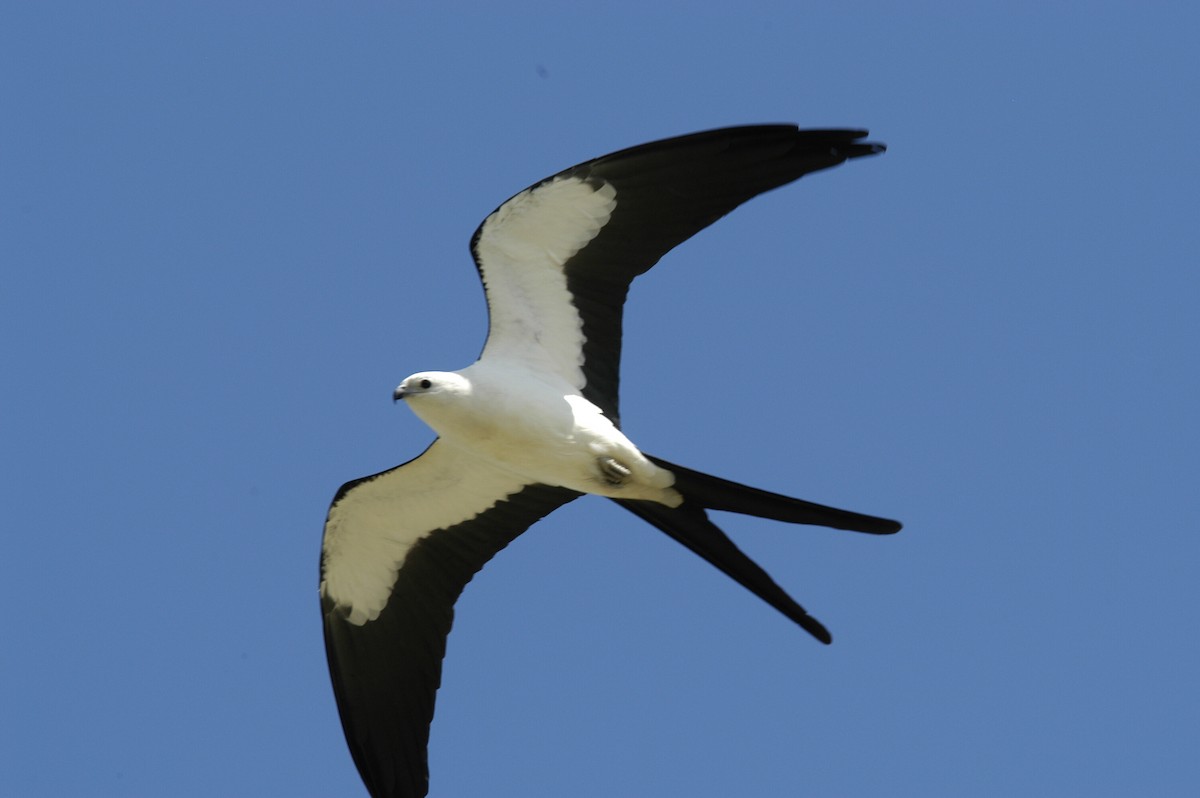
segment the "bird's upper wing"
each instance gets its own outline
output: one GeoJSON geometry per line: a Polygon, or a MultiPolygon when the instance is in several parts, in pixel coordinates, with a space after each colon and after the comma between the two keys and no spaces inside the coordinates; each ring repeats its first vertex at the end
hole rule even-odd
{"type": "Polygon", "coordinates": [[[321,590],[327,656],[337,702],[349,747],[363,780],[373,796],[425,796],[428,786],[427,741],[454,604],[467,582],[496,553],[537,520],[578,495],[566,489],[526,484],[518,477],[459,454],[454,448],[438,441],[417,458],[394,469],[346,484],[337,494],[328,513],[323,544],[321,590]]]}
{"type": "Polygon", "coordinates": [[[754,196],[850,158],[882,152],[883,145],[861,142],[866,130],[802,130],[790,125],[765,125],[721,129],[659,141],[624,150],[569,168],[515,195],[485,219],[472,238],[472,251],[486,291],[490,317],[489,335],[481,357],[520,358],[562,375],[617,423],[622,308],[631,279],[651,268],[665,253],[754,196]]]}

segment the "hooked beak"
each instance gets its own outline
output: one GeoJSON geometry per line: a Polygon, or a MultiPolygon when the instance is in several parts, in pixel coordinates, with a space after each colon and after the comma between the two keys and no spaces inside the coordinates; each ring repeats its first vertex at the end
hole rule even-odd
{"type": "Polygon", "coordinates": [[[404,399],[406,396],[403,386],[398,386],[393,393],[393,399],[394,403],[404,399]]]}

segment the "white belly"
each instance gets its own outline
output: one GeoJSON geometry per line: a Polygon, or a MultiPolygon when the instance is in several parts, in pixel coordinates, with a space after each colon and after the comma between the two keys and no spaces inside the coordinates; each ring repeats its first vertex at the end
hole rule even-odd
{"type": "Polygon", "coordinates": [[[634,444],[593,404],[568,387],[546,383],[532,375],[516,380],[510,370],[497,381],[494,375],[472,367],[459,372],[471,382],[470,394],[436,402],[410,401],[410,407],[448,443],[536,483],[560,486],[581,492],[620,498],[648,499],[677,507],[683,499],[670,487],[675,477],[647,460],[634,444]],[[628,477],[616,480],[602,468],[606,457],[628,470],[628,477]]]}

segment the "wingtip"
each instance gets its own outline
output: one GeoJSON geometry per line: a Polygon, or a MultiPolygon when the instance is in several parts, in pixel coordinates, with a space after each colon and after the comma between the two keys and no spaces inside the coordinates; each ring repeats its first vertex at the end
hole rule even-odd
{"type": "Polygon", "coordinates": [[[874,142],[855,142],[849,145],[836,148],[841,155],[848,159],[877,155],[886,152],[887,148],[885,144],[874,142]]]}
{"type": "Polygon", "coordinates": [[[837,154],[846,159],[882,154],[887,151],[887,145],[877,142],[861,141],[870,135],[868,129],[858,128],[834,128],[806,129],[794,128],[794,134],[800,140],[809,144],[828,143],[837,154]]]}

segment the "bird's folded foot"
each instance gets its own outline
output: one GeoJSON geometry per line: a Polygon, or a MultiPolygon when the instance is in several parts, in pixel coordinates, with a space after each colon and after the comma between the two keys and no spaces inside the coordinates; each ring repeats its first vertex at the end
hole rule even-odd
{"type": "Polygon", "coordinates": [[[632,473],[630,469],[613,458],[605,456],[597,458],[597,463],[604,481],[608,484],[614,487],[620,487],[626,483],[632,473]]]}

